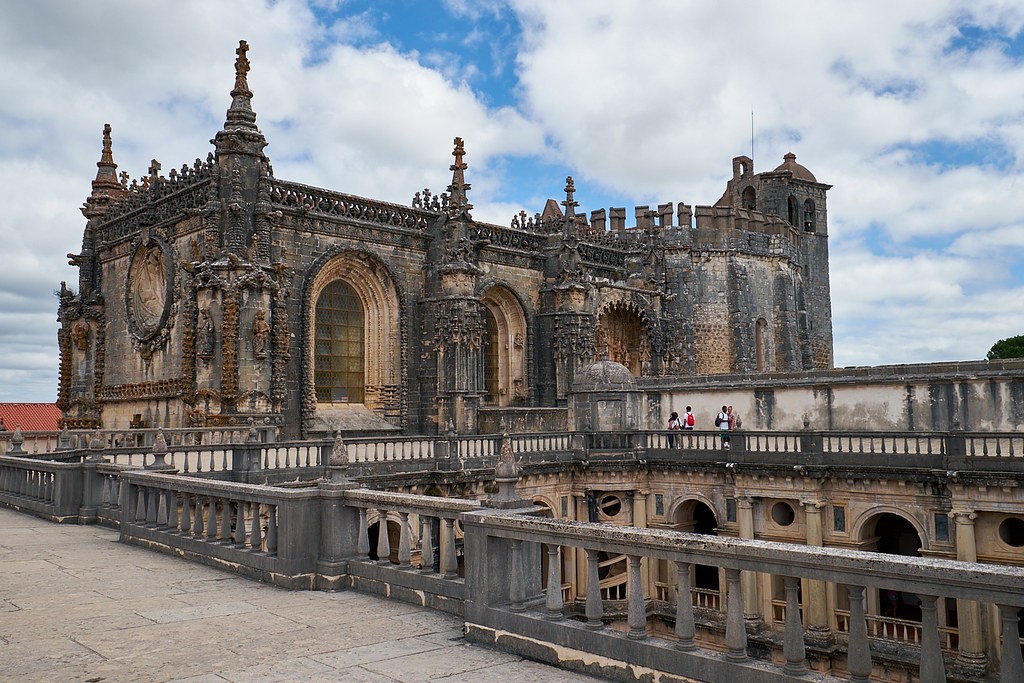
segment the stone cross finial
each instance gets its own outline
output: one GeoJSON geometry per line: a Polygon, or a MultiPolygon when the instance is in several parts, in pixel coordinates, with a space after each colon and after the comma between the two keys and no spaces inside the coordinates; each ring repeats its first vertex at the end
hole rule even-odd
{"type": "Polygon", "coordinates": [[[247,58],[247,52],[249,48],[246,40],[240,40],[239,45],[236,51],[237,58],[235,63],[236,77],[236,88],[239,87],[238,82],[244,83],[247,75],[250,69],[250,64],[247,58]]]}
{"type": "Polygon", "coordinates": [[[465,154],[464,143],[462,137],[455,137],[454,142],[454,149],[452,153],[456,160],[450,167],[453,173],[452,182],[448,189],[450,197],[448,210],[449,216],[454,217],[464,214],[468,215],[469,210],[474,207],[468,202],[467,193],[471,186],[465,182],[464,172],[468,167],[463,158],[465,154]]]}
{"type": "Polygon", "coordinates": [[[148,171],[151,177],[155,180],[159,176],[159,172],[162,167],[160,163],[155,159],[152,159],[148,171]]]}
{"type": "Polygon", "coordinates": [[[575,216],[575,208],[579,206],[578,202],[574,201],[574,194],[575,190],[574,183],[572,176],[566,177],[566,185],[564,189],[566,196],[566,200],[561,203],[565,210],[564,214],[567,223],[572,223],[575,216]]]}

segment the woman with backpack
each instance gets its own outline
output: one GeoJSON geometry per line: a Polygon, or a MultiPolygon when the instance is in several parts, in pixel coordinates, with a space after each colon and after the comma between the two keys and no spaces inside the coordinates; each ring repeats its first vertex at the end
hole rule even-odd
{"type": "Polygon", "coordinates": [[[673,411],[670,415],[668,422],[669,435],[668,436],[668,443],[670,448],[675,447],[675,437],[673,432],[681,429],[682,425],[677,412],[673,411]]]}

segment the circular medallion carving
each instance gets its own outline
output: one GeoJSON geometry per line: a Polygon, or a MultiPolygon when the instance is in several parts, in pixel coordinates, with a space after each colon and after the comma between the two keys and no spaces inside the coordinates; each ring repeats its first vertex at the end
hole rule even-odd
{"type": "Polygon", "coordinates": [[[129,327],[134,337],[140,341],[148,341],[157,336],[164,326],[167,319],[172,286],[168,255],[164,246],[152,239],[137,248],[129,268],[126,296],[126,303],[129,327]]]}

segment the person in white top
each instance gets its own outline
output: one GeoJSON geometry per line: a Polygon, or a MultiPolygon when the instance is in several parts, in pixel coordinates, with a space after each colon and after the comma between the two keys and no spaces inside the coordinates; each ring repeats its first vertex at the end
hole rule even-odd
{"type": "Polygon", "coordinates": [[[695,418],[692,412],[691,406],[686,406],[686,412],[682,419],[683,429],[689,432],[687,436],[687,447],[692,449],[694,441],[693,432],[695,428],[695,418]]]}
{"type": "Polygon", "coordinates": [[[717,427],[722,431],[722,448],[726,449],[730,448],[730,440],[728,432],[730,429],[730,418],[727,406],[723,405],[720,412],[716,418],[715,422],[717,427]]]}

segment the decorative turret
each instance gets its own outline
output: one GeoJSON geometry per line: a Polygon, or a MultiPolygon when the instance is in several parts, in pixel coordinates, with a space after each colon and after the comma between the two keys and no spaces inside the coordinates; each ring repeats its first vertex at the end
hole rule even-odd
{"type": "Polygon", "coordinates": [[[113,159],[112,148],[111,127],[109,123],[104,125],[101,158],[96,164],[98,169],[96,177],[92,182],[92,192],[81,209],[83,214],[90,219],[102,215],[111,201],[118,200],[124,197],[125,191],[122,185],[118,181],[116,173],[117,165],[113,159]]]}
{"type": "Polygon", "coordinates": [[[448,217],[453,220],[462,217],[469,220],[473,220],[469,212],[474,206],[468,202],[467,193],[472,186],[465,182],[464,171],[469,167],[463,160],[465,153],[463,139],[457,136],[454,140],[454,149],[452,153],[456,160],[450,167],[453,173],[452,182],[447,188],[449,196],[448,217]]]}

